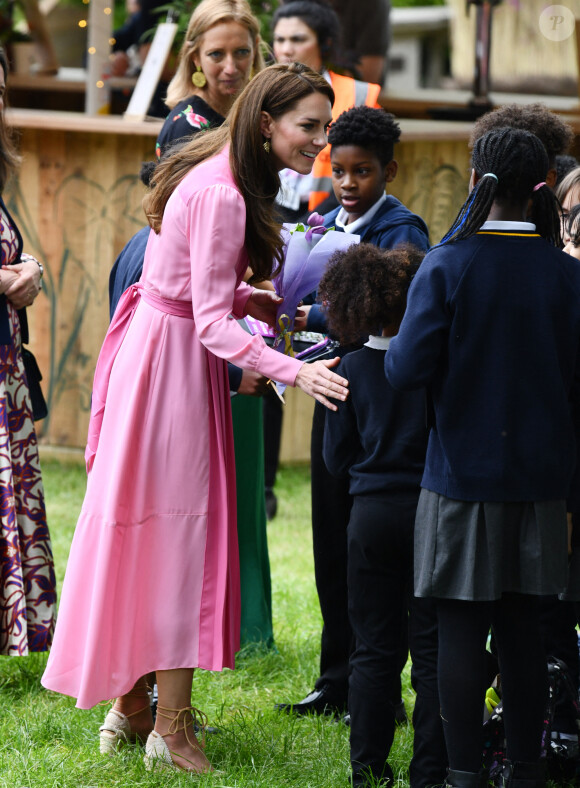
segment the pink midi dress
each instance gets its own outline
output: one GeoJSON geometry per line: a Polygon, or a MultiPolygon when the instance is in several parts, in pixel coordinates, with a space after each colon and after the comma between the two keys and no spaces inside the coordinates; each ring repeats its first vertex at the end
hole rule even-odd
{"type": "Polygon", "coordinates": [[[77,698],[77,707],[86,708],[129,691],[139,677],[154,670],[196,667],[213,670],[234,666],[234,654],[239,646],[240,604],[234,454],[226,360],[293,386],[300,363],[267,347],[260,337],[247,334],[233,318],[242,316],[252,288],[241,281],[249,262],[244,246],[246,207],[230,169],[227,149],[196,167],[184,179],[167,202],[160,234],[150,233],[141,283],[128,289],[120,300],[97,363],[86,457],[89,471],[86,494],[72,544],[62,593],[53,645],[41,683],[49,689],[77,698]]]}

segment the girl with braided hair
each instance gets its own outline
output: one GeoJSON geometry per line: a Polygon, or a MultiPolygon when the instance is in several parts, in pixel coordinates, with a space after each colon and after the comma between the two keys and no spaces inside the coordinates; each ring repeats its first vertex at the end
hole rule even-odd
{"type": "Polygon", "coordinates": [[[543,715],[547,696],[546,661],[539,632],[538,595],[561,593],[567,582],[567,513],[578,509],[577,447],[580,434],[580,265],[561,251],[557,201],[544,182],[548,167],[547,155],[539,139],[527,131],[506,128],[489,132],[474,144],[470,195],[443,241],[427,254],[409,289],[407,312],[385,358],[385,371],[392,386],[403,391],[426,387],[431,430],[415,526],[415,596],[435,598],[439,630],[439,695],[450,768],[446,784],[463,788],[483,786],[487,778],[482,769],[482,704],[486,689],[485,644],[491,626],[499,655],[507,748],[503,783],[514,788],[534,788],[546,784],[540,758],[543,715]]]}

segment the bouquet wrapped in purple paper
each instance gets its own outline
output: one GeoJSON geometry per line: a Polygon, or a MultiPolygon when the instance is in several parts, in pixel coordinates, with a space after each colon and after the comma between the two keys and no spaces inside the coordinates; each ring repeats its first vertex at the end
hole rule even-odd
{"type": "Polygon", "coordinates": [[[282,231],[285,243],[284,252],[284,260],[280,273],[272,280],[277,294],[284,299],[277,311],[277,337],[274,345],[282,352],[292,354],[292,333],[294,326],[294,317],[299,304],[302,299],[316,289],[330,258],[334,252],[345,250],[351,245],[359,242],[359,236],[325,228],[323,224],[323,217],[314,212],[309,218],[306,225],[300,224],[295,225],[285,224],[282,231]]]}

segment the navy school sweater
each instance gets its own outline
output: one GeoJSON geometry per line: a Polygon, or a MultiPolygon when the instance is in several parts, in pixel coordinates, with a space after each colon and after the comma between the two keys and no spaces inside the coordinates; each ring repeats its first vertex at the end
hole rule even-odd
{"type": "Polygon", "coordinates": [[[338,411],[327,411],[323,442],[323,457],[330,474],[339,477],[350,477],[350,495],[366,495],[390,493],[418,493],[423,472],[428,434],[425,417],[424,391],[396,392],[384,376],[385,338],[372,336],[364,347],[345,356],[336,369],[350,381],[350,394],[346,401],[337,403],[338,411]]]}
{"type": "Polygon", "coordinates": [[[438,247],[429,252],[410,286],[407,309],[398,336],[393,339],[384,363],[388,381],[399,391],[427,386],[432,404],[432,423],[422,487],[454,499],[470,501],[536,501],[568,498],[569,510],[580,510],[580,492],[575,478],[580,421],[580,263],[530,231],[501,231],[512,223],[498,223],[466,240],[438,247]]]}

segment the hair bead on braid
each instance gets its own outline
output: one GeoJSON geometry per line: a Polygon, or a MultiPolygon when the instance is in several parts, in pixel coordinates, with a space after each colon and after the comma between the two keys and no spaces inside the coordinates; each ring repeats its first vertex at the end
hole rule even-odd
{"type": "Polygon", "coordinates": [[[556,247],[561,247],[559,205],[551,189],[543,188],[548,167],[548,157],[542,142],[532,133],[520,129],[502,128],[487,133],[475,142],[472,154],[472,166],[479,179],[458,214],[451,228],[441,241],[440,245],[468,238],[477,233],[489,215],[493,202],[523,204],[528,200],[532,200],[531,221],[535,224],[538,233],[556,247]]]}

